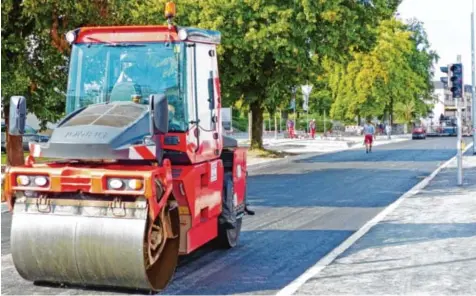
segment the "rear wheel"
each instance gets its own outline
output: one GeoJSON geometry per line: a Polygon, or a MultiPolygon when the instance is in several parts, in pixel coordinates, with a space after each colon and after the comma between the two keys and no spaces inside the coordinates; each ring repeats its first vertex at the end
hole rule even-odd
{"type": "MultiPolygon", "coordinates": [[[[218,226],[218,235],[216,239],[217,247],[222,248],[232,248],[236,246],[238,242],[241,229],[242,222],[242,218],[239,218],[233,223],[235,227],[231,227],[228,223],[224,223],[224,219],[219,219],[218,226]]],[[[224,176],[224,182],[223,201],[224,207],[222,208],[228,207],[226,208],[231,209],[229,215],[235,217],[237,216],[236,209],[233,199],[234,190],[233,181],[233,177],[231,172],[227,172],[224,176]]]]}
{"type": "Polygon", "coordinates": [[[223,225],[219,225],[217,241],[217,244],[219,248],[223,248],[227,249],[235,247],[238,243],[241,230],[242,222],[242,218],[236,220],[236,227],[231,229],[227,228],[223,225]]]}

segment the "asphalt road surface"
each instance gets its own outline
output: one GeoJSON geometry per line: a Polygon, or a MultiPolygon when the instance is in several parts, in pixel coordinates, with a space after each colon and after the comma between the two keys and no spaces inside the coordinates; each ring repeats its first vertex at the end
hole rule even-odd
{"type": "MultiPolygon", "coordinates": [[[[256,216],[245,216],[239,246],[230,250],[214,250],[207,246],[181,260],[174,279],[163,294],[273,294],[292,281],[343,241],[384,208],[432,172],[442,163],[455,155],[455,138],[428,138],[424,140],[408,141],[375,147],[371,154],[366,154],[363,149],[316,156],[273,166],[250,172],[248,196],[252,209],[256,211],[256,216]]],[[[39,286],[22,279],[15,270],[12,262],[9,245],[11,214],[2,212],[2,265],[2,294],[111,294],[134,293],[129,290],[84,289],[80,287],[39,286]]]]}

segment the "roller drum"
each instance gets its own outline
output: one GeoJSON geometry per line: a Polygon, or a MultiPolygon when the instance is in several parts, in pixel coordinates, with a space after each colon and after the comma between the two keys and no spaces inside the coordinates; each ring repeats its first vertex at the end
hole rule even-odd
{"type": "MultiPolygon", "coordinates": [[[[70,206],[50,205],[46,207],[32,203],[16,203],[14,209],[11,232],[11,246],[14,265],[21,276],[27,280],[87,285],[120,287],[150,290],[157,290],[157,284],[150,276],[157,277],[157,275],[148,275],[146,264],[145,253],[147,242],[147,207],[118,209],[122,211],[119,217],[116,209],[104,207],[70,206]]],[[[171,259],[166,267],[157,267],[167,278],[161,282],[166,283],[175,269],[175,260],[171,259]]],[[[163,254],[173,256],[174,252],[168,254],[163,254]]]]}

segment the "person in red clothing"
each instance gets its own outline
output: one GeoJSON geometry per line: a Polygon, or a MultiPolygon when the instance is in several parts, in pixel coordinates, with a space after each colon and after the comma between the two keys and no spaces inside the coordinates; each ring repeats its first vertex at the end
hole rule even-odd
{"type": "Polygon", "coordinates": [[[363,129],[364,137],[364,141],[366,148],[366,153],[368,153],[372,151],[372,146],[373,140],[375,136],[375,127],[372,125],[371,120],[368,120],[363,129]]]}
{"type": "Polygon", "coordinates": [[[310,133],[313,140],[315,138],[316,124],[314,119],[312,119],[309,124],[310,133]]]}
{"type": "Polygon", "coordinates": [[[288,127],[288,131],[290,138],[294,138],[294,121],[290,119],[288,119],[287,126],[288,127]]]}

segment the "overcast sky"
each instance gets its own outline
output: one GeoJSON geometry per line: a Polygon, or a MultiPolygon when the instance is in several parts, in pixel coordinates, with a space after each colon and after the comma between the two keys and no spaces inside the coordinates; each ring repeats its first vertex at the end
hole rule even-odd
{"type": "Polygon", "coordinates": [[[402,19],[408,19],[414,17],[423,22],[432,48],[437,51],[440,59],[435,67],[435,81],[444,74],[438,68],[452,62],[456,62],[457,55],[461,53],[464,71],[464,84],[471,84],[471,20],[472,0],[403,0],[398,10],[402,19]]]}

